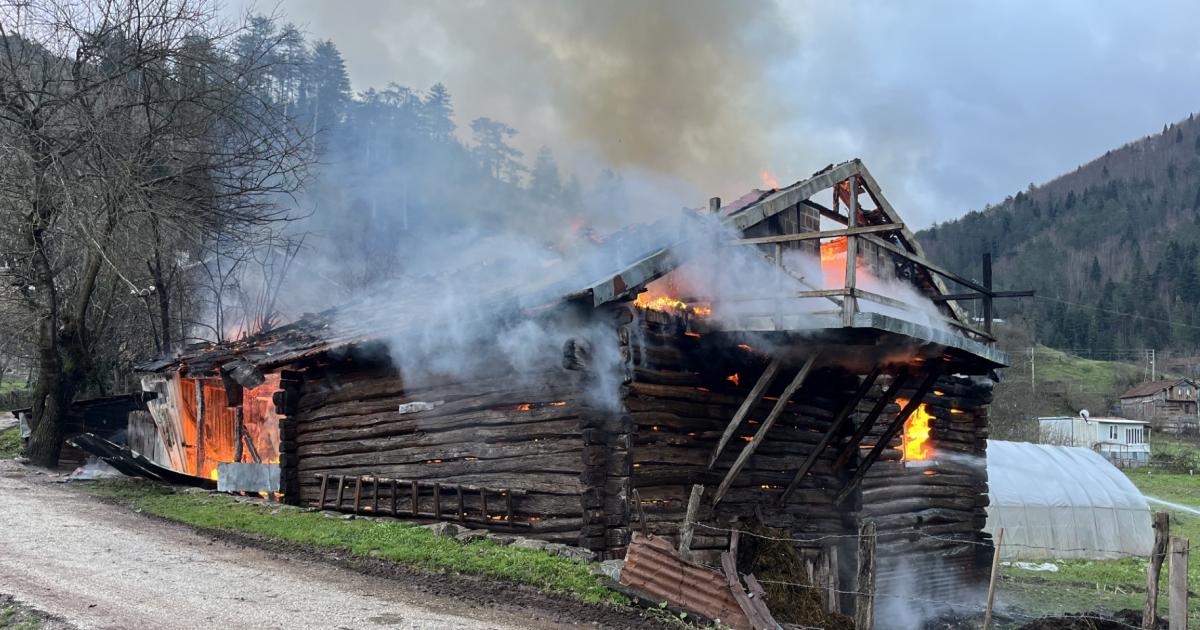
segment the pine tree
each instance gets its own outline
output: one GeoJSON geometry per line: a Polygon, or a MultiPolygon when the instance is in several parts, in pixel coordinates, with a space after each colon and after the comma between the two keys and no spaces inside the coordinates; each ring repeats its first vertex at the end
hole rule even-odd
{"type": "MultiPolygon", "coordinates": [[[[453,108],[451,96],[445,85],[439,82],[432,86],[429,91],[421,102],[419,110],[421,129],[430,138],[437,142],[448,142],[452,139],[456,126],[453,120],[453,108]]],[[[474,130],[474,122],[471,126],[474,130]]],[[[511,133],[516,134],[515,130],[511,133]]]]}
{"type": "Polygon", "coordinates": [[[538,151],[531,174],[530,187],[530,194],[534,199],[547,203],[552,203],[558,201],[562,194],[562,186],[557,166],[549,147],[543,146],[538,151]]]}
{"type": "Polygon", "coordinates": [[[312,48],[308,83],[309,81],[312,103],[309,108],[313,132],[325,134],[331,133],[345,120],[351,97],[350,79],[340,52],[330,40],[317,41],[312,48]]]}
{"type": "Polygon", "coordinates": [[[506,124],[486,117],[481,117],[472,121],[471,126],[475,143],[473,151],[480,165],[486,169],[495,180],[515,183],[521,172],[528,170],[518,160],[524,153],[508,144],[508,140],[517,134],[517,130],[506,124]]]}

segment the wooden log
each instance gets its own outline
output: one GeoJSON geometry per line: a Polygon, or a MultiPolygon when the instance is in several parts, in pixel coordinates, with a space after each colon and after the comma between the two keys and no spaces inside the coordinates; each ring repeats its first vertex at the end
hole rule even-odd
{"type": "Polygon", "coordinates": [[[859,466],[851,480],[841,492],[836,500],[837,503],[842,503],[846,497],[857,489],[867,471],[880,456],[884,448],[884,444],[892,438],[902,427],[912,413],[918,407],[925,396],[934,384],[944,368],[938,361],[918,388],[916,392],[889,426],[885,438],[875,445],[865,458],[860,462],[859,466]]]}
{"type": "Polygon", "coordinates": [[[880,368],[876,366],[865,378],[850,399],[830,424],[815,448],[809,454],[802,463],[792,480],[778,499],[779,504],[784,503],[816,463],[818,458],[830,443],[854,410],[874,384],[880,373],[880,368]]]}
{"type": "Polygon", "coordinates": [[[780,396],[778,401],[770,413],[760,426],[752,440],[746,444],[718,487],[713,499],[713,505],[718,504],[757,447],[761,444],[772,427],[782,413],[787,402],[799,389],[811,371],[818,357],[818,353],[814,353],[806,361],[780,396]]]}
{"type": "Polygon", "coordinates": [[[892,382],[884,393],[875,403],[867,415],[862,421],[835,461],[834,468],[839,470],[848,463],[853,454],[857,451],[862,440],[874,426],[877,419],[887,406],[891,404],[900,388],[904,385],[909,377],[907,372],[902,372],[893,377],[892,382]]]}
{"type": "Polygon", "coordinates": [[[712,469],[724,449],[748,414],[758,403],[764,393],[774,380],[781,365],[781,359],[774,358],[756,382],[726,427],[709,459],[708,468],[712,469]]]}
{"type": "Polygon", "coordinates": [[[1142,628],[1149,630],[1153,630],[1157,624],[1158,596],[1160,575],[1163,562],[1166,554],[1169,537],[1169,514],[1163,511],[1154,513],[1152,525],[1155,533],[1155,539],[1147,567],[1147,583],[1146,600],[1143,611],[1142,628]]]}
{"type": "Polygon", "coordinates": [[[581,468],[580,449],[548,453],[536,453],[485,460],[440,460],[435,457],[422,461],[411,461],[407,459],[393,459],[384,454],[364,454],[360,456],[347,456],[300,459],[299,468],[302,473],[311,473],[336,470],[342,472],[351,469],[386,470],[387,474],[398,477],[425,479],[441,476],[476,474],[493,474],[502,472],[535,474],[548,473],[570,473],[579,474],[581,468]]]}

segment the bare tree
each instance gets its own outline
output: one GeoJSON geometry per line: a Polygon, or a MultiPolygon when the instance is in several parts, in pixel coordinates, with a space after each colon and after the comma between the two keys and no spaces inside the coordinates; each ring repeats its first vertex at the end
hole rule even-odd
{"type": "Polygon", "coordinates": [[[287,218],[277,200],[297,189],[308,161],[307,144],[281,112],[255,95],[248,77],[260,75],[277,40],[259,41],[263,50],[229,54],[239,31],[219,21],[215,4],[201,0],[29,0],[0,3],[0,252],[12,261],[13,283],[6,287],[0,298],[21,305],[34,323],[37,371],[33,407],[33,432],[26,453],[33,463],[47,467],[57,464],[66,409],[88,378],[102,349],[110,360],[114,338],[130,335],[146,320],[147,298],[156,295],[160,346],[170,344],[171,287],[178,254],[218,233],[237,234],[287,218]]]}

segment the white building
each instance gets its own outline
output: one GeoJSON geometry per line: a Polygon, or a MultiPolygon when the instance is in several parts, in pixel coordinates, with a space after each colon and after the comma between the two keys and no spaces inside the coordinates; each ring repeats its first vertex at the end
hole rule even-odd
{"type": "Polygon", "coordinates": [[[1148,421],[1111,417],[1088,417],[1085,413],[1078,416],[1039,417],[1040,441],[1044,444],[1081,447],[1095,451],[1116,464],[1137,466],[1149,460],[1150,448],[1149,441],[1150,429],[1148,421]]]}

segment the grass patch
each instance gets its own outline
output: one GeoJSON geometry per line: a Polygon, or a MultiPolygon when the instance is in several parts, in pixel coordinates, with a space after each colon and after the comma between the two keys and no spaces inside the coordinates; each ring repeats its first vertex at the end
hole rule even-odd
{"type": "Polygon", "coordinates": [[[568,560],[543,551],[500,545],[487,539],[464,543],[448,538],[439,538],[426,529],[402,521],[357,519],[347,521],[293,508],[238,502],[233,496],[207,493],[176,493],[169,487],[151,484],[116,480],[85,485],[91,493],[121,500],[147,513],[201,528],[250,534],[271,540],[347,550],[355,555],[377,557],[431,573],[456,573],[486,577],[566,595],[587,603],[625,605],[630,603],[626,597],[603,586],[591,572],[592,565],[568,560]]]}
{"type": "MultiPolygon", "coordinates": [[[[1147,560],[1138,558],[1102,561],[1068,560],[1055,561],[1059,569],[1057,573],[1027,571],[1012,567],[1002,567],[1003,581],[999,588],[1003,600],[1035,615],[1099,610],[1114,611],[1125,608],[1140,609],[1144,603],[1147,560]]],[[[1125,472],[1143,494],[1200,509],[1200,476],[1154,472],[1143,469],[1130,469],[1125,472]]],[[[1188,538],[1200,544],[1200,516],[1170,509],[1171,516],[1171,534],[1188,538]]],[[[1167,613],[1167,588],[1169,572],[1165,563],[1160,577],[1159,612],[1164,618],[1167,613]]],[[[1194,590],[1200,583],[1200,554],[1193,554],[1188,567],[1189,583],[1194,590]]],[[[1200,628],[1200,598],[1192,597],[1189,603],[1189,625],[1200,628]]],[[[1151,503],[1151,510],[1168,509],[1164,506],[1151,503]]]]}
{"type": "Polygon", "coordinates": [[[40,630],[43,626],[43,618],[35,611],[19,604],[7,597],[0,597],[0,629],[9,630],[40,630]]]}
{"type": "Polygon", "coordinates": [[[17,457],[21,452],[21,446],[19,432],[19,427],[13,427],[0,432],[0,459],[11,459],[17,457]]]}

